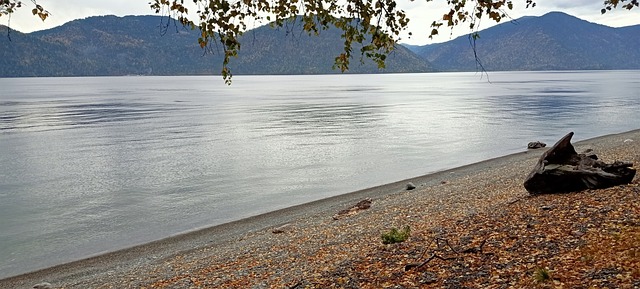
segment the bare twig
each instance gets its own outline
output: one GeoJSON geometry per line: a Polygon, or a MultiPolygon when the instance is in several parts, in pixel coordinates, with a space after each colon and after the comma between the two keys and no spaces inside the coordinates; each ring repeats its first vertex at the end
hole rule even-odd
{"type": "MultiPolygon", "coordinates": [[[[438,248],[433,251],[446,251],[446,248],[442,248],[445,244],[455,255],[451,257],[443,257],[435,253],[431,253],[431,256],[424,261],[420,263],[413,263],[405,265],[405,272],[415,268],[419,268],[425,265],[434,259],[438,259],[444,261],[456,259],[460,257],[459,254],[474,253],[482,253],[482,249],[486,242],[486,239],[483,239],[481,243],[477,246],[458,251],[449,243],[448,239],[444,238],[436,237],[428,244],[427,248],[433,243],[435,242],[438,248]]],[[[424,249],[426,250],[420,255],[419,259],[423,257],[428,250],[429,249],[424,249]]]]}
{"type": "Polygon", "coordinates": [[[476,40],[478,36],[477,32],[474,33],[470,34],[469,34],[468,38],[474,55],[474,57],[476,64],[476,69],[480,71],[481,75],[484,74],[487,76],[487,81],[490,83],[488,72],[486,70],[477,54],[476,40]]]}
{"type": "Polygon", "coordinates": [[[438,255],[434,253],[432,253],[432,255],[423,262],[421,263],[416,264],[416,263],[406,265],[405,267],[405,271],[408,271],[415,268],[419,268],[425,265],[434,259],[439,259],[443,261],[451,260],[454,259],[458,258],[457,256],[451,257],[446,258],[438,255]]]}

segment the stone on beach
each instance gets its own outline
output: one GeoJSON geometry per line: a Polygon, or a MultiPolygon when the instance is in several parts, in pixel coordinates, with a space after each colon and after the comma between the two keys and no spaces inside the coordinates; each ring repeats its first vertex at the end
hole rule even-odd
{"type": "Polygon", "coordinates": [[[285,224],[273,229],[272,232],[274,234],[280,234],[285,232],[290,229],[292,227],[290,223],[286,223],[288,224],[285,224]]]}
{"type": "Polygon", "coordinates": [[[44,282],[36,284],[31,288],[38,289],[51,289],[53,288],[51,284],[47,282],[44,282]]]}
{"type": "Polygon", "coordinates": [[[411,182],[409,182],[406,186],[406,190],[412,190],[416,188],[416,186],[411,182]]]}
{"type": "Polygon", "coordinates": [[[540,142],[541,141],[536,141],[534,142],[529,142],[527,147],[529,148],[527,149],[535,149],[542,148],[546,147],[546,143],[540,142]]]}

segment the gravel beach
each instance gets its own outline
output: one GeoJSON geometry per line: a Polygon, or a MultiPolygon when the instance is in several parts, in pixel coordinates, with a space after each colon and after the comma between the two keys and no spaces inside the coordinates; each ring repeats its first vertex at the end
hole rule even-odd
{"type": "MultiPolygon", "coordinates": [[[[587,284],[613,284],[617,288],[640,288],[633,279],[640,271],[640,261],[625,267],[624,256],[640,257],[640,192],[637,175],[631,184],[603,190],[591,190],[577,193],[531,197],[521,184],[544,149],[536,149],[457,168],[351,193],[165,239],[151,243],[1,280],[0,288],[32,288],[35,284],[46,282],[53,288],[465,288],[511,288],[543,286],[573,287],[583,282],[608,282],[587,284]],[[599,251],[567,259],[562,257],[587,248],[593,242],[599,242],[614,235],[598,229],[622,223],[616,234],[632,234],[632,242],[619,261],[619,269],[600,262],[599,251]],[[403,243],[387,245],[382,243],[381,234],[391,229],[410,226],[412,236],[403,243]],[[359,202],[368,199],[372,201],[369,208],[347,210],[359,202]],[[556,274],[541,281],[534,277],[543,270],[556,274]],[[596,271],[579,271],[581,258],[586,256],[585,266],[596,271]],[[407,183],[415,185],[415,189],[407,190],[407,183]],[[604,213],[590,214],[591,209],[604,213]],[[566,270],[576,270],[583,273],[570,273],[566,270]]],[[[640,159],[640,129],[573,143],[578,152],[591,148],[605,163],[617,160],[632,161],[637,169],[640,159]]]]}

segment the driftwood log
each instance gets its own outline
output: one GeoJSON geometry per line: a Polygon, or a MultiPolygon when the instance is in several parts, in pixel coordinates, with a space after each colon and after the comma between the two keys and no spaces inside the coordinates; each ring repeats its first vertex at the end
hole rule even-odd
{"type": "Polygon", "coordinates": [[[366,210],[370,208],[372,204],[372,200],[371,198],[367,198],[348,208],[340,211],[336,214],[333,217],[334,220],[338,220],[344,217],[348,217],[349,216],[354,215],[363,210],[366,210]]]}
{"type": "Polygon", "coordinates": [[[524,186],[530,194],[558,193],[567,192],[578,191],[586,189],[594,189],[605,188],[630,183],[634,177],[636,171],[632,167],[634,163],[617,161],[613,163],[609,164],[599,160],[595,154],[591,153],[586,153],[578,154],[571,143],[571,139],[574,133],[570,132],[556,143],[552,148],[543,153],[535,167],[525,180],[524,186]]]}

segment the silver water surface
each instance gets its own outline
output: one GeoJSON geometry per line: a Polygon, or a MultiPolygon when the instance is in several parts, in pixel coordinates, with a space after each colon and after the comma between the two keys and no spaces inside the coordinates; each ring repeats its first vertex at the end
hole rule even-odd
{"type": "Polygon", "coordinates": [[[218,77],[124,77],[0,79],[0,278],[109,251],[306,202],[466,164],[523,150],[528,141],[539,140],[551,143],[569,131],[576,131],[576,140],[640,128],[640,82],[638,71],[590,71],[586,72],[524,72],[490,73],[490,82],[473,73],[295,76],[236,76],[232,86],[225,86],[218,77]]]}

